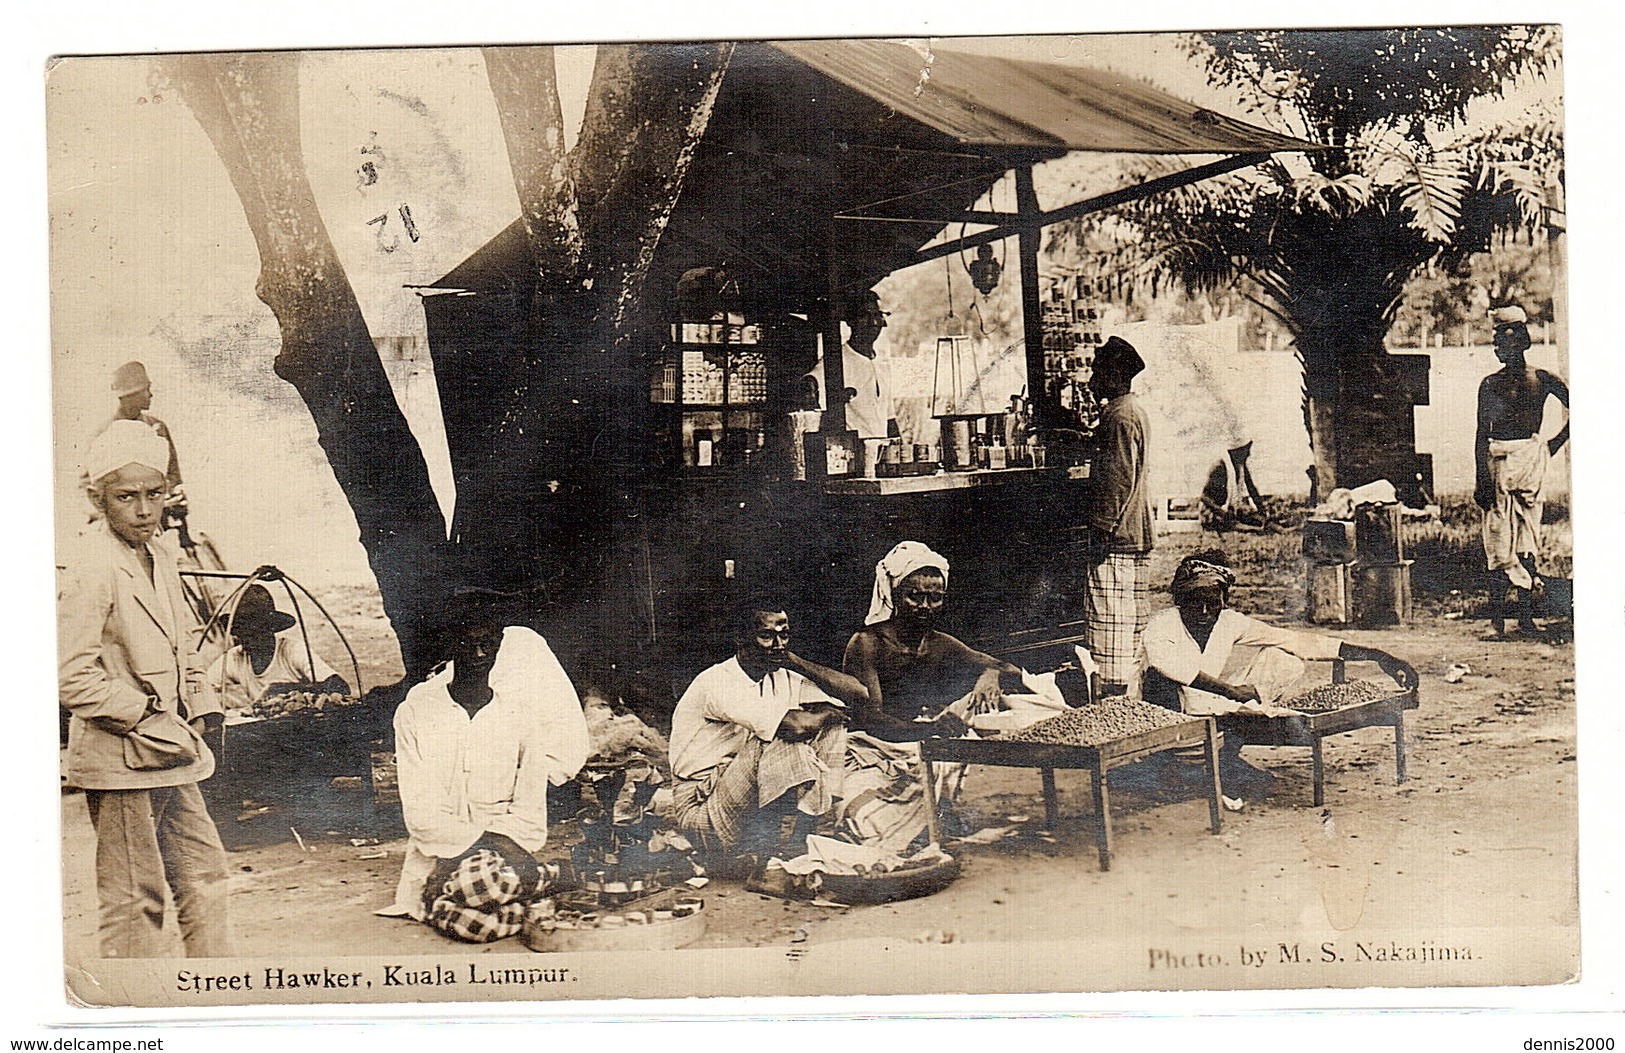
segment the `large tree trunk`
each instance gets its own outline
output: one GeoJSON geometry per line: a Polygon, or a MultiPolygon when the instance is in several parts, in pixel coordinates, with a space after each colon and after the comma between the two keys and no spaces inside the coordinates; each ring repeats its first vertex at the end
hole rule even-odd
{"type": "Polygon", "coordinates": [[[640,448],[645,372],[637,353],[644,280],[703,134],[731,54],[729,44],[686,47],[600,46],[578,145],[566,156],[551,47],[490,47],[483,53],[507,148],[534,270],[532,291],[517,341],[495,352],[470,351],[440,375],[448,417],[483,420],[472,443],[463,435],[453,533],[466,557],[492,584],[533,594],[542,627],[558,645],[568,636],[586,651],[625,653],[637,609],[632,559],[642,522],[637,506],[644,463],[640,448]]]}
{"type": "Polygon", "coordinates": [[[1414,504],[1432,490],[1431,460],[1415,451],[1414,407],[1427,402],[1428,357],[1419,355],[1395,356],[1387,353],[1381,342],[1345,343],[1348,333],[1310,330],[1299,336],[1299,349],[1305,365],[1305,416],[1309,429],[1317,498],[1322,501],[1333,488],[1351,488],[1384,478],[1392,482],[1402,499],[1414,504]]]}
{"type": "MultiPolygon", "coordinates": [[[[560,620],[602,604],[604,585],[626,587],[617,535],[635,520],[641,371],[635,353],[644,281],[705,129],[733,49],[724,45],[601,47],[578,146],[566,157],[551,48],[495,48],[484,52],[537,272],[522,339],[499,362],[461,362],[468,371],[441,400],[481,400],[479,435],[461,437],[455,529],[457,578],[540,592],[544,609],[560,620]]],[[[298,67],[284,55],[189,56],[172,61],[171,74],[225,163],[261,252],[260,296],[276,313],[284,335],[275,370],[299,390],[317,423],[322,444],[356,517],[410,676],[421,674],[436,657],[426,635],[449,582],[444,529],[420,450],[398,409],[357,303],[322,224],[300,154],[298,67]]]]}
{"type": "Polygon", "coordinates": [[[1372,209],[1338,220],[1324,214],[1300,214],[1277,235],[1278,273],[1287,277],[1283,311],[1291,320],[1304,370],[1304,415],[1312,452],[1316,495],[1321,501],[1335,487],[1353,488],[1382,478],[1391,481],[1403,500],[1414,502],[1432,486],[1430,458],[1416,454],[1414,408],[1428,401],[1427,357],[1388,355],[1384,342],[1405,282],[1416,267],[1436,251],[1396,213],[1372,209]]]}
{"type": "Polygon", "coordinates": [[[320,216],[303,161],[300,134],[298,64],[283,54],[186,55],[165,61],[165,69],[208,136],[231,178],[259,251],[261,266],[256,292],[278,319],[283,343],[273,365],[277,374],[295,387],[312,415],[321,445],[356,518],[359,532],[410,675],[433,662],[429,617],[442,601],[439,548],[444,544],[444,522],[433,495],[423,454],[398,406],[357,301],[320,216]]]}

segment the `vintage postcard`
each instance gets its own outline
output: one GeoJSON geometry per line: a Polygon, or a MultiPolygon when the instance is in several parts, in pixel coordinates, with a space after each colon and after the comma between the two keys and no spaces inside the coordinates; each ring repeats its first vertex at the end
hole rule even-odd
{"type": "Polygon", "coordinates": [[[920,39],[798,39],[61,57],[47,73],[65,985],[77,1005],[172,1008],[738,996],[1495,987],[1567,984],[1580,970],[1562,31],[1551,24],[920,39]]]}

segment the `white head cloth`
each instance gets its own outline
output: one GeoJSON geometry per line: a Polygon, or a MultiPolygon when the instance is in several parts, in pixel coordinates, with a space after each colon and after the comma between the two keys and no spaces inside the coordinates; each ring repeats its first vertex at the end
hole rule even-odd
{"type": "Polygon", "coordinates": [[[895,546],[876,566],[875,581],[871,605],[864,624],[870,625],[890,619],[894,613],[892,593],[896,584],[915,571],[925,568],[939,569],[946,581],[949,569],[948,561],[923,543],[904,541],[895,546]]]}
{"type": "Polygon", "coordinates": [[[168,443],[150,425],[138,420],[116,419],[90,443],[85,452],[82,465],[86,479],[93,483],[131,463],[153,468],[161,474],[167,473],[169,455],[168,443]]]}

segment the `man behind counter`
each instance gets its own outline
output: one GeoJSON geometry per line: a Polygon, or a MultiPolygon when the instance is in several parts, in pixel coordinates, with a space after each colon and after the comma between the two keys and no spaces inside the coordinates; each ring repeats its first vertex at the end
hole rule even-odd
{"type": "MultiPolygon", "coordinates": [[[[878,297],[871,289],[854,295],[843,304],[841,317],[849,332],[842,354],[843,379],[846,398],[846,424],[863,439],[884,438],[898,434],[889,363],[878,356],[876,342],[887,326],[887,312],[881,309],[878,297]]],[[[833,408],[826,390],[823,359],[807,375],[814,381],[823,409],[833,408]]]]}

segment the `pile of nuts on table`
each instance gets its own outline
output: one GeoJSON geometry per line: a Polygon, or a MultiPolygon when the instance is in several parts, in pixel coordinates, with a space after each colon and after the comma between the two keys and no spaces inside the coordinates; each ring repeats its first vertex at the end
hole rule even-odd
{"type": "Polygon", "coordinates": [[[256,717],[271,718],[302,712],[318,713],[356,705],[361,701],[357,696],[339,693],[319,693],[300,691],[289,691],[266,696],[249,707],[248,714],[256,717]]]}
{"type": "Polygon", "coordinates": [[[1073,709],[1002,736],[1003,740],[1090,747],[1112,742],[1131,735],[1187,723],[1191,718],[1181,713],[1156,705],[1130,699],[1113,699],[1073,709]]]}
{"type": "Polygon", "coordinates": [[[1279,704],[1282,708],[1303,712],[1328,712],[1374,701],[1394,695],[1397,689],[1391,681],[1363,679],[1339,684],[1323,685],[1293,699],[1284,700],[1279,704]]]}

